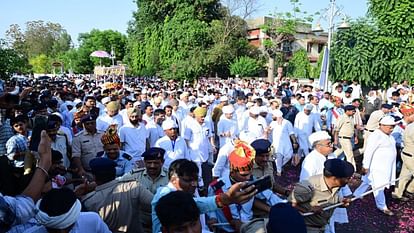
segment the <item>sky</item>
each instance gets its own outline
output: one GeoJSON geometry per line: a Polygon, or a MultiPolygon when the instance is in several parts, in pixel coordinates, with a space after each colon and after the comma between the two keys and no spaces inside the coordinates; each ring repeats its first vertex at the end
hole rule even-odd
{"type": "MultiPolygon", "coordinates": [[[[128,21],[132,19],[132,12],[136,10],[136,3],[132,0],[119,0],[115,1],[105,0],[2,0],[0,4],[0,38],[5,38],[5,33],[11,24],[18,24],[24,29],[25,22],[29,21],[38,20],[48,21],[61,24],[71,36],[75,45],[77,44],[78,34],[91,31],[93,28],[101,30],[112,29],[122,33],[126,33],[128,21]]],[[[291,11],[290,0],[257,0],[259,4],[259,9],[254,16],[257,17],[271,14],[277,11],[282,12],[291,11]]],[[[367,5],[366,0],[336,0],[338,5],[343,7],[343,12],[352,18],[356,18],[365,16],[367,9],[367,5]]],[[[302,5],[301,9],[310,13],[320,11],[329,5],[330,0],[301,0],[302,5]]],[[[322,25],[327,24],[322,20],[322,25]]]]}

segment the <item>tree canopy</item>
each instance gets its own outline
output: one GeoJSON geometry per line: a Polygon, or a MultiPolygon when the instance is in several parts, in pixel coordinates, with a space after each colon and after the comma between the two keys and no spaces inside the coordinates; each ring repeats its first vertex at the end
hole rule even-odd
{"type": "Polygon", "coordinates": [[[331,63],[332,69],[331,77],[335,80],[343,79],[348,80],[358,80],[363,84],[369,86],[387,86],[394,81],[411,80],[414,74],[414,5],[411,0],[391,0],[387,1],[375,0],[369,0],[369,18],[365,19],[360,19],[352,23],[350,29],[345,31],[339,31],[334,40],[331,55],[331,63]]]}
{"type": "Polygon", "coordinates": [[[218,0],[202,0],[162,1],[143,0],[137,2],[138,11],[134,13],[134,19],[129,23],[128,55],[126,59],[130,65],[133,73],[141,75],[153,75],[157,74],[168,79],[193,79],[201,76],[214,74],[226,76],[229,74],[229,66],[238,56],[247,55],[254,55],[254,49],[249,46],[246,38],[247,26],[243,19],[232,14],[230,10],[222,5],[218,0]]]}

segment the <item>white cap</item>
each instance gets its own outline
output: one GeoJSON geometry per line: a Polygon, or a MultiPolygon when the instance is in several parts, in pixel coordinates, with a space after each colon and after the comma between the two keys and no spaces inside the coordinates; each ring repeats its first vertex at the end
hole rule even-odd
{"type": "Polygon", "coordinates": [[[168,119],[164,121],[163,120],[162,126],[163,130],[166,130],[174,128],[178,128],[178,126],[175,121],[168,119]]]}
{"type": "Polygon", "coordinates": [[[104,106],[105,105],[110,102],[111,102],[111,98],[109,97],[105,97],[103,98],[102,98],[101,102],[104,106]]]}
{"type": "Polygon", "coordinates": [[[225,105],[227,106],[223,106],[222,111],[224,114],[230,114],[234,112],[234,109],[232,105],[225,105]]]}
{"type": "Polygon", "coordinates": [[[317,131],[319,132],[312,133],[309,137],[309,141],[312,146],[315,142],[322,140],[331,140],[331,136],[325,131],[317,131]]]}
{"type": "Polygon", "coordinates": [[[311,104],[306,104],[304,108],[306,110],[312,111],[313,109],[313,105],[311,104]]]}
{"type": "Polygon", "coordinates": [[[283,113],[278,109],[276,109],[271,112],[274,118],[275,117],[282,117],[283,115],[283,113]]]}
{"type": "Polygon", "coordinates": [[[251,144],[254,140],[255,142],[256,138],[255,135],[251,132],[244,130],[245,131],[241,131],[239,136],[240,140],[249,143],[247,144],[251,144]]]}
{"type": "Polygon", "coordinates": [[[261,113],[266,112],[267,113],[268,112],[268,108],[266,106],[262,106],[261,105],[260,110],[261,113]]]}
{"type": "Polygon", "coordinates": [[[381,119],[379,123],[382,125],[396,125],[400,122],[398,121],[396,121],[394,117],[390,116],[385,116],[382,118],[381,119]]]}
{"type": "Polygon", "coordinates": [[[226,96],[221,96],[220,98],[220,102],[223,102],[228,101],[228,97],[226,96]]]}
{"type": "Polygon", "coordinates": [[[247,108],[249,108],[253,106],[255,104],[252,102],[247,102],[246,105],[247,108]]]}
{"type": "Polygon", "coordinates": [[[260,113],[260,108],[258,106],[254,106],[250,108],[249,112],[254,115],[259,115],[260,113]]]}
{"type": "Polygon", "coordinates": [[[140,101],[136,101],[135,103],[134,101],[133,107],[137,107],[142,104],[141,103],[140,101]]]}

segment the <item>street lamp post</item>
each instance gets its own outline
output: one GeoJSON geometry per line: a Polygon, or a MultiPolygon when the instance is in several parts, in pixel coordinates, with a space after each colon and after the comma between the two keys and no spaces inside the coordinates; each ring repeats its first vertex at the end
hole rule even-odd
{"type": "Polygon", "coordinates": [[[112,66],[116,65],[115,64],[115,58],[116,60],[115,52],[113,47],[112,45],[111,50],[110,58],[112,61],[112,66]]]}
{"type": "MultiPolygon", "coordinates": [[[[337,28],[340,29],[346,29],[350,27],[346,21],[346,15],[341,12],[342,9],[338,8],[336,4],[336,0],[330,0],[330,4],[328,8],[326,9],[325,10],[325,14],[320,18],[324,18],[327,19],[329,25],[328,26],[328,39],[327,43],[328,55],[325,59],[327,59],[326,73],[326,77],[324,81],[324,91],[328,91],[328,87],[329,79],[328,81],[329,74],[330,54],[331,50],[332,36],[334,31],[335,25],[334,21],[336,16],[341,16],[343,17],[343,21],[339,27],[337,28]]],[[[323,32],[323,30],[319,22],[316,27],[313,31],[313,32],[318,33],[323,32]]]]}

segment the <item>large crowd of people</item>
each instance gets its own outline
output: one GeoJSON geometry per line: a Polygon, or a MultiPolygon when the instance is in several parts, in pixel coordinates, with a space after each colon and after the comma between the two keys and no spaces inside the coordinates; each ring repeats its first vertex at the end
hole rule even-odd
{"type": "Polygon", "coordinates": [[[405,202],[414,197],[414,183],[412,177],[414,170],[414,87],[410,87],[408,81],[393,83],[391,87],[382,91],[378,89],[363,90],[357,82],[340,81],[333,84],[329,91],[324,91],[312,80],[283,79],[272,83],[261,80],[229,79],[223,80],[202,78],[193,83],[163,80],[157,77],[127,78],[125,87],[114,77],[105,79],[107,83],[100,83],[87,77],[72,77],[20,82],[0,81],[0,232],[243,232],[335,232],[335,222],[348,223],[347,208],[355,198],[364,196],[368,188],[372,188],[376,206],[381,213],[391,217],[396,212],[387,206],[384,189],[394,186],[398,176],[399,180],[391,197],[405,202]],[[298,167],[300,174],[292,190],[280,185],[276,180],[283,179],[288,165],[298,167]],[[353,192],[347,184],[352,179],[361,180],[361,185],[353,192]],[[325,208],[339,203],[343,204],[336,208],[325,208]]]}

